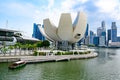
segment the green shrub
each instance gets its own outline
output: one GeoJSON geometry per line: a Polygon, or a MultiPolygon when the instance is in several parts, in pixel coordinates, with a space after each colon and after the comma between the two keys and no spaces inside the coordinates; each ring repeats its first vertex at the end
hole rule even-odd
{"type": "Polygon", "coordinates": [[[83,52],[79,52],[79,54],[83,54],[83,52]]]}
{"type": "Polygon", "coordinates": [[[74,54],[78,54],[78,52],[74,52],[74,54]]]}
{"type": "Polygon", "coordinates": [[[91,53],[91,51],[86,51],[89,53],[91,53]]]}
{"type": "Polygon", "coordinates": [[[84,52],[84,54],[88,54],[88,52],[84,52]]]}
{"type": "Polygon", "coordinates": [[[36,56],[37,56],[38,52],[36,51],[34,51],[33,55],[36,56]]]}
{"type": "Polygon", "coordinates": [[[62,55],[66,55],[66,53],[64,52],[62,52],[62,55]]]}
{"type": "Polygon", "coordinates": [[[44,52],[39,52],[39,55],[45,56],[47,54],[44,52]]]}
{"type": "Polygon", "coordinates": [[[57,52],[56,56],[57,55],[61,55],[63,53],[61,52],[57,52]]]}

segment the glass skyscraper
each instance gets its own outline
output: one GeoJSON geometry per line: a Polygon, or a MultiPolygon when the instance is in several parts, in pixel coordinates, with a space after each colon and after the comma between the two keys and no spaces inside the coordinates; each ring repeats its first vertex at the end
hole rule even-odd
{"type": "Polygon", "coordinates": [[[102,27],[98,27],[100,28],[97,28],[97,36],[101,36],[102,31],[103,31],[102,27]]]}
{"type": "Polygon", "coordinates": [[[90,31],[90,35],[89,44],[93,44],[93,39],[95,36],[94,32],[92,31],[90,31]]]}
{"type": "Polygon", "coordinates": [[[32,37],[36,38],[40,40],[45,40],[45,38],[41,33],[39,29],[39,26],[41,26],[41,24],[38,24],[34,23],[33,26],[33,32],[32,37]]]}
{"type": "Polygon", "coordinates": [[[97,36],[96,35],[93,39],[93,43],[95,46],[99,46],[99,37],[97,36]]]}
{"type": "Polygon", "coordinates": [[[103,47],[104,46],[105,48],[105,36],[100,36],[99,39],[99,46],[103,47]]]}
{"type": "Polygon", "coordinates": [[[89,24],[87,24],[85,35],[85,39],[88,35],[89,27],[89,24]]]}
{"type": "Polygon", "coordinates": [[[116,22],[112,22],[111,31],[111,38],[112,42],[117,42],[117,31],[116,22]]]}
{"type": "Polygon", "coordinates": [[[99,38],[99,42],[100,44],[98,45],[103,46],[107,45],[106,44],[106,32],[105,21],[102,21],[101,23],[101,27],[97,28],[97,35],[99,38]],[[104,40],[104,41],[103,42],[103,40],[104,40]]]}
{"type": "Polygon", "coordinates": [[[101,25],[103,30],[107,29],[105,27],[105,21],[102,21],[101,25]]]}
{"type": "Polygon", "coordinates": [[[111,29],[108,29],[107,34],[107,41],[111,40],[111,29]]]}

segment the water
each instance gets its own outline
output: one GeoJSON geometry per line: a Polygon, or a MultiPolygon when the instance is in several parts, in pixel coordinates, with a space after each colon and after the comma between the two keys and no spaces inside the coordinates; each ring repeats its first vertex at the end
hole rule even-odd
{"type": "Polygon", "coordinates": [[[25,67],[18,69],[14,70],[10,70],[9,71],[8,66],[10,63],[0,63],[0,80],[120,80],[120,49],[109,49],[99,48],[95,50],[99,53],[97,54],[99,54],[97,58],[88,59],[80,60],[74,60],[66,62],[52,62],[48,63],[32,64],[26,65],[25,67]]]}

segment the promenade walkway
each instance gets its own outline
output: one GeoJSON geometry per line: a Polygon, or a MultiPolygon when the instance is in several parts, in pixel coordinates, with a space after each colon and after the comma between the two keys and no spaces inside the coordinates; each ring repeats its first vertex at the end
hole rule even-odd
{"type": "Polygon", "coordinates": [[[84,59],[96,57],[98,54],[94,52],[95,53],[91,52],[93,53],[87,54],[79,55],[81,54],[77,55],[56,55],[42,56],[7,56],[3,57],[5,56],[0,57],[0,62],[11,62],[17,60],[15,61],[19,60],[23,60],[27,62],[28,63],[32,63],[45,62],[58,61],[62,61],[67,60],[65,61],[76,59],[84,59]]]}

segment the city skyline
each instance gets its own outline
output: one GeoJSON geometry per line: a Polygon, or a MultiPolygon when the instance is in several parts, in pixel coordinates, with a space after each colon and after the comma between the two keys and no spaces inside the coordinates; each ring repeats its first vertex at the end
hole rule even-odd
{"type": "Polygon", "coordinates": [[[10,0],[6,0],[4,1],[0,1],[0,28],[5,28],[19,30],[26,32],[30,36],[32,36],[33,28],[33,23],[42,24],[43,24],[43,19],[48,18],[50,18],[52,22],[54,22],[56,25],[57,27],[61,12],[62,13],[68,13],[68,12],[72,14],[72,18],[76,17],[76,12],[80,11],[84,11],[87,15],[88,21],[87,21],[89,25],[90,29],[91,30],[92,30],[96,33],[97,28],[101,26],[101,21],[105,21],[106,27],[106,29],[110,29],[111,28],[111,24],[112,22],[116,22],[116,25],[118,29],[118,35],[120,35],[120,27],[119,29],[120,23],[120,4],[119,6],[120,1],[118,0],[96,0],[98,1],[90,0],[38,0],[40,1],[32,0],[28,1],[22,0],[14,0],[8,1],[10,0]]]}

